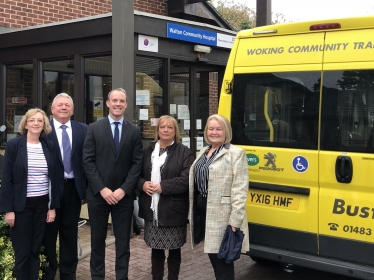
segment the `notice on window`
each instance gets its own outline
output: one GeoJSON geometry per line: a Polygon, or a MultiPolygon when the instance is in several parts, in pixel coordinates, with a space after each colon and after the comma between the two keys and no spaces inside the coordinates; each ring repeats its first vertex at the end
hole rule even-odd
{"type": "Polygon", "coordinates": [[[184,130],[190,130],[190,120],[184,120],[184,130]]]}
{"type": "Polygon", "coordinates": [[[94,117],[98,117],[103,116],[103,98],[101,97],[94,97],[93,102],[93,113],[94,117]]]}
{"type": "Polygon", "coordinates": [[[19,133],[20,131],[18,129],[20,122],[23,116],[24,115],[14,115],[14,133],[19,133]]]}
{"type": "Polygon", "coordinates": [[[150,91],[148,90],[136,90],[136,105],[139,105],[146,106],[150,105],[150,91]]]}
{"type": "Polygon", "coordinates": [[[176,108],[176,104],[170,104],[170,114],[176,114],[177,112],[176,108]]]}
{"type": "Polygon", "coordinates": [[[190,147],[190,138],[188,137],[183,137],[182,140],[182,144],[188,147],[189,149],[190,147]]]}
{"type": "Polygon", "coordinates": [[[201,129],[202,124],[201,119],[196,119],[196,129],[201,129]]]}
{"type": "Polygon", "coordinates": [[[203,137],[196,137],[196,147],[197,151],[201,150],[203,147],[203,137]]]}
{"type": "Polygon", "coordinates": [[[189,120],[190,118],[189,114],[189,110],[188,105],[178,105],[178,119],[180,119],[189,120]]]}
{"type": "Polygon", "coordinates": [[[148,109],[140,109],[139,112],[139,120],[148,120],[148,109]]]}

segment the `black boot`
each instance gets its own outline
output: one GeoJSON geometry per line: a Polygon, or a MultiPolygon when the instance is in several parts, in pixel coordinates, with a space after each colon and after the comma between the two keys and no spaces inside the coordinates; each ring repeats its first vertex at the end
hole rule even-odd
{"type": "Polygon", "coordinates": [[[181,259],[177,259],[169,258],[167,259],[168,265],[168,280],[178,280],[178,278],[180,270],[181,259]]]}
{"type": "Polygon", "coordinates": [[[162,280],[164,275],[164,268],[165,258],[153,258],[151,259],[152,263],[152,269],[151,267],[152,279],[155,280],[162,280]]]}

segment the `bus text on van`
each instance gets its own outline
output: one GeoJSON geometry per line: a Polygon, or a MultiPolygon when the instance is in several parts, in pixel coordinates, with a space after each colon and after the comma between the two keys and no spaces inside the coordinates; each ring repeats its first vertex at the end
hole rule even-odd
{"type": "MultiPolygon", "coordinates": [[[[303,53],[314,52],[333,51],[346,50],[350,43],[337,43],[333,44],[329,44],[301,45],[292,46],[288,47],[287,52],[290,53],[303,53]]],[[[280,54],[284,53],[285,49],[282,45],[281,47],[275,47],[247,49],[247,55],[261,55],[276,54],[280,54]]],[[[367,42],[355,42],[351,45],[354,50],[365,49],[374,49],[374,43],[370,41],[367,42]]]]}
{"type": "Polygon", "coordinates": [[[341,214],[339,215],[345,214],[353,217],[358,216],[362,218],[369,218],[370,214],[371,211],[372,213],[371,218],[374,219],[374,208],[368,207],[364,207],[352,205],[346,205],[346,204],[345,200],[341,199],[335,199],[332,213],[335,214],[341,214]]]}

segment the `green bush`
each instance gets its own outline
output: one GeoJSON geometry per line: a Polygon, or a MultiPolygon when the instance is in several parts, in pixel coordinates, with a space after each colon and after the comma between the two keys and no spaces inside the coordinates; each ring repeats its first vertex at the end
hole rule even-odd
{"type": "MultiPolygon", "coordinates": [[[[0,279],[9,280],[16,280],[14,268],[15,264],[14,252],[13,249],[10,236],[10,228],[6,223],[4,218],[5,214],[0,214],[0,279]]],[[[48,264],[45,256],[41,254],[40,256],[41,264],[41,269],[39,272],[39,279],[42,279],[42,268],[46,267],[48,264]]]]}

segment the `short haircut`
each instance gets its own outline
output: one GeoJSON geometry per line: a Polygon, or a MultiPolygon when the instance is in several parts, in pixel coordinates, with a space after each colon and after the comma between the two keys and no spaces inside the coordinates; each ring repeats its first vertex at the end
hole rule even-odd
{"type": "Polygon", "coordinates": [[[56,100],[61,97],[65,97],[70,99],[72,106],[73,109],[74,107],[74,103],[72,97],[66,93],[60,93],[56,95],[53,100],[52,103],[51,107],[54,107],[56,100]]]}
{"type": "Polygon", "coordinates": [[[170,121],[172,124],[174,128],[175,134],[174,140],[176,143],[180,143],[180,133],[178,125],[176,119],[171,116],[167,115],[164,115],[159,118],[155,133],[154,141],[156,142],[160,139],[158,133],[161,122],[166,121],[170,121]]]}
{"type": "Polygon", "coordinates": [[[42,110],[38,108],[31,108],[33,109],[29,109],[22,118],[19,124],[19,128],[18,129],[21,135],[26,134],[27,134],[26,124],[28,119],[32,116],[38,113],[41,113],[43,116],[44,123],[43,128],[41,132],[41,136],[44,137],[49,134],[52,130],[49,120],[45,112],[42,110]]]}
{"type": "Polygon", "coordinates": [[[209,142],[207,134],[209,122],[212,120],[216,120],[220,125],[223,129],[225,136],[224,144],[229,143],[231,142],[232,138],[232,129],[230,123],[227,118],[223,116],[218,114],[215,114],[208,117],[204,131],[204,140],[210,145],[211,143],[209,142]]]}
{"type": "Polygon", "coordinates": [[[122,88],[116,88],[114,89],[113,89],[108,93],[107,100],[111,99],[110,98],[111,93],[114,91],[120,91],[124,93],[126,98],[126,102],[127,102],[127,98],[128,99],[126,91],[122,88]]]}

